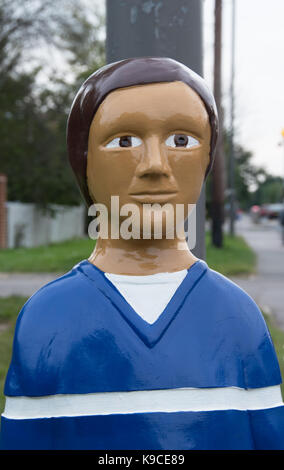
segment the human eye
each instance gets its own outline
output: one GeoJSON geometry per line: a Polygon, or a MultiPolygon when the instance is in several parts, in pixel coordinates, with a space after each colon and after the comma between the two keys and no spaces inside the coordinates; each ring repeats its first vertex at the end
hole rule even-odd
{"type": "Polygon", "coordinates": [[[179,147],[182,148],[191,148],[199,145],[200,142],[195,138],[189,135],[183,134],[172,134],[167,138],[165,142],[167,146],[175,148],[179,147]]]}
{"type": "Polygon", "coordinates": [[[125,135],[126,136],[117,137],[111,140],[106,146],[106,148],[128,147],[136,147],[142,144],[142,140],[137,137],[125,135]]]}

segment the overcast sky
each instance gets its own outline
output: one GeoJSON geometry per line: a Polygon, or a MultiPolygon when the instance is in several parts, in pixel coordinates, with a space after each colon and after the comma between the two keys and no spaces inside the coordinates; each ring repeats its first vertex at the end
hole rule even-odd
{"type": "MultiPolygon", "coordinates": [[[[236,110],[236,141],[254,152],[254,164],[263,166],[272,173],[284,177],[284,148],[278,145],[282,140],[281,131],[284,127],[284,0],[236,0],[236,69],[235,88],[236,110]]],[[[223,0],[224,7],[223,16],[223,80],[224,102],[227,115],[230,110],[229,105],[229,94],[231,63],[231,10],[232,0],[223,0]]],[[[212,87],[213,53],[214,0],[204,0],[204,74],[212,87]]]]}

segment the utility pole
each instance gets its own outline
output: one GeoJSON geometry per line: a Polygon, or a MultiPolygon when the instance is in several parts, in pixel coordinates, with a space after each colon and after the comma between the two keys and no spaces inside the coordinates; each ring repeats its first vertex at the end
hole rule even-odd
{"type": "MultiPolygon", "coordinates": [[[[107,12],[107,25],[106,54],[108,63],[127,58],[148,56],[169,57],[183,63],[200,75],[203,75],[202,44],[202,0],[106,0],[107,12]]],[[[196,245],[193,251],[198,258],[205,258],[205,194],[204,189],[197,205],[196,238],[196,245]]]]}
{"type": "Polygon", "coordinates": [[[214,58],[214,94],[219,116],[219,134],[216,151],[215,160],[212,170],[211,189],[211,239],[214,246],[221,248],[223,244],[223,230],[224,208],[224,190],[225,182],[223,138],[223,121],[222,98],[222,0],[215,0],[215,27],[214,58]]]}
{"type": "Polygon", "coordinates": [[[235,106],[234,91],[235,69],[235,5],[235,0],[232,0],[232,38],[231,65],[231,85],[230,89],[231,101],[231,118],[229,140],[230,138],[229,161],[229,173],[230,185],[229,183],[230,191],[230,235],[233,236],[235,235],[235,166],[234,143],[234,120],[235,106]]]}
{"type": "Polygon", "coordinates": [[[6,175],[0,173],[0,249],[4,249],[7,248],[7,210],[6,206],[7,194],[7,179],[6,175]]]}
{"type": "MultiPolygon", "coordinates": [[[[282,145],[284,151],[284,128],[282,128],[281,133],[282,138],[282,142],[279,144],[282,145]]],[[[284,165],[283,168],[283,188],[282,201],[284,204],[284,165]]],[[[284,164],[284,159],[283,162],[284,164]]],[[[284,157],[284,154],[283,155],[284,157]]]]}
{"type": "MultiPolygon", "coordinates": [[[[284,245],[284,173],[283,176],[283,180],[282,195],[281,200],[282,204],[282,208],[279,217],[280,217],[281,231],[281,237],[283,247],[284,245]]],[[[282,138],[282,142],[279,144],[282,145],[284,151],[284,128],[282,128],[281,133],[282,138]]],[[[284,167],[283,168],[284,170],[284,167]]]]}

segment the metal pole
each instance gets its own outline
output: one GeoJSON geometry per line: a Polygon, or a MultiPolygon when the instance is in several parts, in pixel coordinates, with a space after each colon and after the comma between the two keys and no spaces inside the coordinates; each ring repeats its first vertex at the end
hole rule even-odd
{"type": "MultiPolygon", "coordinates": [[[[283,161],[283,183],[282,198],[282,202],[284,205],[284,159],[283,161]]],[[[282,138],[283,156],[284,158],[284,127],[281,132],[282,138]]]]}
{"type": "Polygon", "coordinates": [[[216,152],[215,160],[212,171],[211,212],[211,239],[214,246],[221,248],[223,245],[223,219],[224,213],[223,209],[224,205],[224,188],[225,184],[224,177],[224,161],[223,138],[222,93],[222,0],[215,0],[215,8],[214,59],[214,94],[219,116],[219,129],[220,129],[216,152]]]}
{"type": "Polygon", "coordinates": [[[235,233],[235,167],[234,144],[234,120],[235,106],[234,91],[235,69],[235,0],[232,0],[232,33],[231,72],[231,87],[230,91],[231,99],[231,112],[230,135],[230,142],[229,163],[230,195],[230,233],[233,237],[235,233]]]}
{"type": "Polygon", "coordinates": [[[7,196],[7,179],[6,175],[0,173],[0,249],[5,249],[7,246],[7,210],[6,206],[7,196]]]}
{"type": "MultiPolygon", "coordinates": [[[[284,245],[284,172],[283,173],[283,178],[282,195],[281,199],[282,203],[282,209],[280,213],[280,217],[281,233],[281,237],[283,247],[284,245]]],[[[281,132],[282,138],[282,143],[279,145],[282,145],[284,151],[284,127],[281,132]]],[[[284,170],[284,166],[283,165],[283,170],[284,170]]],[[[284,164],[284,159],[283,162],[284,164]]],[[[284,154],[283,155],[284,157],[284,154]]]]}
{"type": "MultiPolygon", "coordinates": [[[[112,62],[126,58],[134,57],[153,56],[169,57],[177,60],[188,66],[200,75],[203,73],[202,58],[202,1],[197,0],[106,0],[107,12],[107,29],[106,48],[107,62],[112,62]]],[[[198,258],[205,258],[205,235],[204,231],[205,221],[205,194],[204,189],[197,205],[197,222],[196,245],[193,251],[198,258]]]]}

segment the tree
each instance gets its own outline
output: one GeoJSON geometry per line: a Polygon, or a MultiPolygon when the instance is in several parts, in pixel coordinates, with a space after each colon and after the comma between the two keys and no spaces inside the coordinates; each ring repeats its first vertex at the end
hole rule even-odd
{"type": "Polygon", "coordinates": [[[259,205],[271,203],[278,203],[282,202],[283,198],[283,180],[281,177],[270,175],[266,175],[266,178],[261,182],[256,190],[252,195],[253,204],[257,204],[259,205]]]}
{"type": "MultiPolygon", "coordinates": [[[[237,144],[234,145],[235,167],[235,183],[236,203],[241,209],[246,210],[253,204],[253,196],[252,196],[254,189],[258,187],[261,182],[264,181],[267,175],[265,169],[256,166],[252,163],[253,153],[242,146],[237,144]]],[[[225,132],[225,153],[227,161],[229,157],[229,136],[228,132],[225,132]]]]}
{"type": "Polygon", "coordinates": [[[86,40],[100,32],[93,33],[91,21],[87,20],[87,12],[82,10],[80,2],[75,5],[69,1],[69,15],[54,7],[54,2],[48,1],[43,6],[41,1],[14,0],[13,6],[6,0],[0,0],[0,117],[1,121],[0,136],[0,171],[8,176],[8,199],[26,202],[34,202],[42,206],[47,206],[51,203],[72,204],[80,203],[81,199],[67,160],[65,137],[67,115],[79,82],[87,71],[101,64],[103,60],[103,43],[98,38],[94,44],[86,40]],[[60,70],[52,70],[52,76],[43,84],[39,84],[37,78],[44,65],[31,66],[27,58],[36,44],[52,44],[61,54],[68,67],[69,82],[62,77],[60,70]],[[86,42],[89,46],[80,47],[86,42]]]}
{"type": "MultiPolygon", "coordinates": [[[[234,148],[235,162],[235,189],[237,206],[243,210],[247,210],[254,204],[260,204],[266,202],[278,202],[282,187],[281,178],[271,177],[264,168],[255,166],[252,162],[253,155],[251,151],[247,150],[243,146],[235,144],[234,148]],[[266,197],[268,201],[264,201],[266,197]]],[[[229,136],[228,131],[224,131],[224,150],[227,163],[226,164],[227,172],[229,167],[228,163],[229,155],[229,136]]],[[[210,175],[207,187],[207,205],[209,212],[211,207],[211,195],[209,191],[212,176],[210,175]]]]}
{"type": "Polygon", "coordinates": [[[105,64],[105,55],[104,28],[105,20],[103,16],[94,9],[88,8],[88,11],[81,9],[76,2],[71,9],[72,23],[64,18],[61,24],[60,43],[65,52],[68,51],[68,62],[75,79],[73,84],[76,88],[93,72],[105,64]]]}

